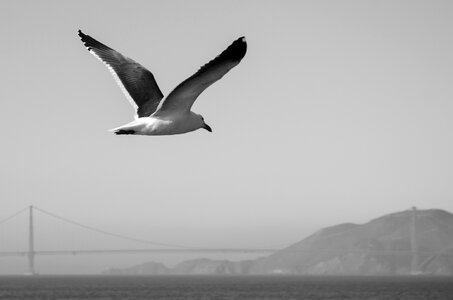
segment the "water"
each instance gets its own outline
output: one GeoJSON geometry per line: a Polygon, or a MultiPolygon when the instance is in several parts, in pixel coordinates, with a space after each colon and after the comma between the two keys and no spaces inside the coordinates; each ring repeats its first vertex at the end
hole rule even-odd
{"type": "Polygon", "coordinates": [[[29,300],[46,299],[64,300],[75,299],[150,299],[154,300],[167,299],[177,300],[230,299],[358,299],[389,299],[393,300],[404,299],[412,300],[421,299],[442,299],[449,300],[453,299],[453,277],[345,277],[268,277],[264,276],[232,277],[206,276],[146,277],[66,276],[52,276],[20,277],[2,276],[0,280],[0,299],[25,299],[29,300]]]}

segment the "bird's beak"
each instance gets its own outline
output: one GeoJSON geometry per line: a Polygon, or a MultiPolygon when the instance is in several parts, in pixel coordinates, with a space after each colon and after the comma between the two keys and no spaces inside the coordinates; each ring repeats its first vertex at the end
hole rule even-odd
{"type": "Polygon", "coordinates": [[[211,132],[212,132],[212,130],[210,126],[205,123],[202,128],[203,128],[208,131],[211,132]]]}

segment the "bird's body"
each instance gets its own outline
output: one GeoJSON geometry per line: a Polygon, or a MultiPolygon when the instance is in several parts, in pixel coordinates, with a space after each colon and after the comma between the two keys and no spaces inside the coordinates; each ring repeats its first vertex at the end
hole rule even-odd
{"type": "Polygon", "coordinates": [[[238,39],[217,57],[202,67],[193,75],[180,84],[165,98],[159,88],[152,73],[138,63],[79,31],[79,35],[82,41],[89,51],[104,63],[110,71],[126,97],[135,108],[136,112],[136,117],[134,121],[111,130],[116,134],[121,135],[131,134],[136,135],[171,135],[185,133],[203,128],[211,132],[211,128],[205,123],[202,116],[191,111],[191,107],[196,99],[205,89],[218,80],[241,61],[246,52],[246,43],[244,37],[238,39]]]}
{"type": "MultiPolygon", "coordinates": [[[[170,135],[186,133],[201,128],[208,127],[204,123],[200,116],[190,111],[189,113],[180,114],[176,114],[166,118],[157,116],[144,117],[138,118],[127,124],[118,127],[111,130],[117,134],[155,135],[170,135]]],[[[210,131],[210,128],[205,128],[209,131],[210,131]]]]}

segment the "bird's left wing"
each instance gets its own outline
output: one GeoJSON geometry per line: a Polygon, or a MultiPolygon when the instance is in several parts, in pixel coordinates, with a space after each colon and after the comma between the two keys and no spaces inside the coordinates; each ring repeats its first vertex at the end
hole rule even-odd
{"type": "Polygon", "coordinates": [[[91,53],[105,64],[112,74],[115,80],[131,104],[136,110],[137,117],[146,117],[154,113],[160,102],[163,97],[163,95],[158,86],[152,73],[138,63],[107,46],[101,43],[95,39],[79,30],[78,34],[85,46],[91,53]]]}
{"type": "Polygon", "coordinates": [[[194,102],[201,93],[212,84],[222,78],[227,72],[238,64],[246,54],[247,46],[245,37],[241,37],[233,42],[230,46],[214,59],[200,68],[196,73],[178,85],[160,104],[155,113],[155,115],[164,114],[170,114],[180,112],[189,111],[191,108],[194,102]]]}

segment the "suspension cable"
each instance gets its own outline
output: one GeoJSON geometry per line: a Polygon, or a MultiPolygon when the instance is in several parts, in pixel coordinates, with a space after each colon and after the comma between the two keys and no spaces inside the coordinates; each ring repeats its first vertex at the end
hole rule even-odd
{"type": "Polygon", "coordinates": [[[197,248],[181,245],[171,244],[154,241],[140,239],[119,234],[108,232],[100,229],[85,225],[57,215],[42,209],[35,206],[33,208],[38,211],[45,214],[65,222],[74,225],[99,233],[131,241],[158,246],[172,247],[176,248],[189,249],[195,249],[197,248]]]}
{"type": "Polygon", "coordinates": [[[29,209],[29,207],[26,207],[22,209],[6,218],[0,221],[0,225],[8,221],[16,216],[29,209]]]}

